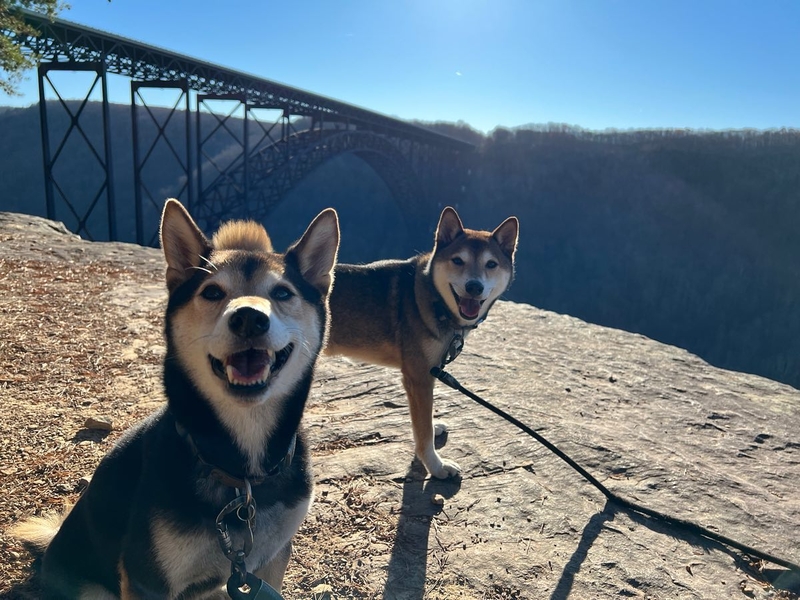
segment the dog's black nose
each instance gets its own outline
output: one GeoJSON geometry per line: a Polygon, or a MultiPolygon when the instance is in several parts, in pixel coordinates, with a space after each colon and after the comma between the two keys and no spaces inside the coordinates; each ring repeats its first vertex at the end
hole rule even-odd
{"type": "Polygon", "coordinates": [[[480,281],[476,280],[471,280],[466,283],[465,287],[466,293],[474,297],[479,296],[483,293],[484,289],[483,285],[480,281]]]}
{"type": "Polygon", "coordinates": [[[251,338],[256,337],[265,333],[269,330],[270,321],[268,316],[260,311],[250,307],[243,307],[236,310],[229,318],[229,328],[236,336],[244,338],[251,338]]]}

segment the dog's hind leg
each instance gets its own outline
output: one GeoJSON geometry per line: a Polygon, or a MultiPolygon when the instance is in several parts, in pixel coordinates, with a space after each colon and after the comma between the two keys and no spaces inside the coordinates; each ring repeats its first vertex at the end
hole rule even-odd
{"type": "Polygon", "coordinates": [[[271,561],[255,571],[255,575],[273,587],[276,591],[280,591],[284,577],[291,554],[292,543],[290,540],[276,555],[271,561]]]}
{"type": "Polygon", "coordinates": [[[403,383],[408,399],[414,437],[416,454],[431,475],[436,478],[443,479],[460,475],[461,470],[457,463],[441,458],[437,452],[434,443],[435,431],[433,421],[433,397],[434,379],[426,370],[414,369],[408,369],[404,366],[402,370],[403,383]]]}

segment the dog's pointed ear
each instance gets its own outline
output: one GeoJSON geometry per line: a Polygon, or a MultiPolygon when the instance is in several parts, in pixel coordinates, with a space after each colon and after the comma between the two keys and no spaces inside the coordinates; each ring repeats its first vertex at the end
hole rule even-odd
{"type": "Polygon", "coordinates": [[[174,199],[168,199],[165,204],[162,215],[160,230],[160,240],[167,264],[166,279],[168,289],[170,293],[179,286],[194,275],[194,269],[202,264],[203,258],[209,254],[211,249],[210,243],[180,202],[174,199]]]}
{"type": "Polygon", "coordinates": [[[513,260],[514,255],[517,246],[519,229],[519,223],[517,217],[511,216],[498,226],[492,233],[492,237],[496,240],[504,254],[513,260]]]}
{"type": "Polygon", "coordinates": [[[442,213],[437,228],[435,238],[435,245],[438,247],[443,247],[448,245],[464,232],[464,228],[461,220],[454,208],[447,206],[442,213]]]}
{"type": "Polygon", "coordinates": [[[311,223],[301,238],[287,250],[287,257],[293,257],[303,278],[310,283],[324,295],[329,292],[333,279],[333,270],[336,263],[340,237],[338,215],[334,209],[329,208],[322,211],[311,223]]]}

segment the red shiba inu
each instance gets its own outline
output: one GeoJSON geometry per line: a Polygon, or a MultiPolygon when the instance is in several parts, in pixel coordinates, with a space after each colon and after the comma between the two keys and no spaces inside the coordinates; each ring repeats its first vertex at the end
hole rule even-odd
{"type": "Polygon", "coordinates": [[[516,217],[509,217],[492,232],[465,229],[455,209],[448,207],[442,212],[436,232],[433,251],[405,260],[386,260],[364,265],[339,264],[335,269],[335,283],[331,298],[331,334],[326,353],[344,355],[368,362],[399,368],[408,399],[417,455],[432,476],[442,478],[459,475],[460,467],[452,461],[441,458],[434,447],[435,428],[432,420],[434,379],[430,372],[431,368],[439,365],[453,344],[459,344],[486,316],[492,305],[511,283],[514,273],[514,257],[517,245],[519,225],[516,217]]]}

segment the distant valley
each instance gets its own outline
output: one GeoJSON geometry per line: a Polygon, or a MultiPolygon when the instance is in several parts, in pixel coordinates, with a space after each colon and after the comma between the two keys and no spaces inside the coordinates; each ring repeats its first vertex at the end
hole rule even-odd
{"type": "MultiPolygon", "coordinates": [[[[800,131],[756,132],[631,131],[594,133],[558,125],[497,129],[487,137],[460,124],[428,124],[432,128],[477,144],[456,206],[468,227],[491,228],[512,213],[521,220],[517,276],[507,298],[633,332],[688,349],[716,366],[756,373],[800,388],[800,131]]],[[[353,156],[341,156],[326,163],[290,192],[266,223],[278,248],[293,240],[311,215],[327,205],[336,207],[342,219],[342,260],[355,263],[427,250],[399,222],[405,208],[396,204],[387,187],[366,163],[353,156]]],[[[46,215],[38,107],[0,110],[0,210],[46,215]]],[[[120,238],[135,240],[130,107],[112,106],[113,157],[120,238]]],[[[69,193],[87,202],[97,188],[98,170],[95,159],[79,144],[65,148],[58,176],[69,193]]],[[[148,174],[156,195],[172,195],[181,184],[167,155],[148,174]]],[[[99,105],[86,106],[89,123],[99,123],[99,105]]],[[[57,217],[71,227],[75,217],[62,207],[57,217]]],[[[159,206],[147,206],[145,218],[155,224],[159,206]]],[[[227,149],[223,142],[209,150],[223,157],[227,149]]],[[[87,137],[96,139],[98,131],[87,126],[87,137]]]]}

